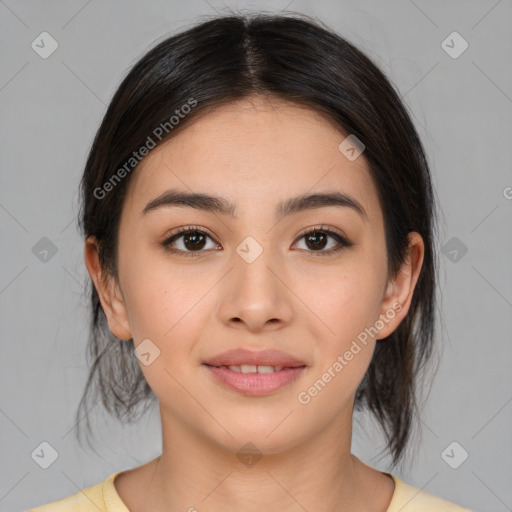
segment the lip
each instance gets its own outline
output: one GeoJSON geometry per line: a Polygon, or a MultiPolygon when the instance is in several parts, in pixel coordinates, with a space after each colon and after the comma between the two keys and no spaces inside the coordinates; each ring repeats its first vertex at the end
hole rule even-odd
{"type": "Polygon", "coordinates": [[[260,366],[264,365],[273,366],[279,366],[289,368],[295,368],[305,366],[307,364],[291,355],[276,349],[267,349],[254,351],[242,348],[236,349],[232,349],[217,355],[204,362],[203,364],[216,367],[223,366],[239,366],[244,364],[260,366]]]}
{"type": "Polygon", "coordinates": [[[281,389],[295,381],[305,370],[307,366],[304,362],[289,354],[275,349],[253,350],[239,348],[226,351],[206,361],[202,364],[216,380],[228,388],[244,395],[253,396],[262,396],[270,394],[281,389]],[[268,366],[283,367],[280,371],[269,373],[241,373],[220,366],[240,366],[242,365],[268,366]]]}
{"type": "Polygon", "coordinates": [[[271,373],[239,373],[227,368],[203,365],[218,381],[230,389],[249,396],[261,396],[270,394],[288,385],[298,378],[306,370],[305,366],[283,368],[282,370],[271,373]]]}

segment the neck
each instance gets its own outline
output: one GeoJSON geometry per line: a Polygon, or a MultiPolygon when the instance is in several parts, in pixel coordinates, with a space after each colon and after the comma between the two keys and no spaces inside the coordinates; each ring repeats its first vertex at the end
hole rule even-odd
{"type": "Polygon", "coordinates": [[[365,465],[350,453],[351,433],[351,421],[337,421],[311,439],[304,440],[276,453],[260,452],[250,455],[228,449],[205,438],[161,409],[163,449],[162,455],[147,465],[149,477],[144,488],[146,510],[151,503],[151,511],[168,510],[227,512],[243,510],[247,512],[289,512],[300,510],[334,512],[341,510],[355,512],[366,510],[385,511],[375,497],[377,488],[383,489],[383,474],[365,465]]]}

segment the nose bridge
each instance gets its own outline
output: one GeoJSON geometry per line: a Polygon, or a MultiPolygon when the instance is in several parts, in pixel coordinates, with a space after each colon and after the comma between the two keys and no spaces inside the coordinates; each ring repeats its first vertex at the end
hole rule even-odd
{"type": "Polygon", "coordinates": [[[266,297],[265,301],[279,292],[275,275],[276,269],[280,266],[275,252],[270,246],[268,237],[259,241],[254,236],[248,236],[240,243],[236,249],[236,255],[234,255],[234,273],[233,277],[236,281],[237,288],[244,292],[251,294],[256,298],[257,296],[266,297]]]}
{"type": "Polygon", "coordinates": [[[257,330],[268,324],[275,324],[276,320],[283,322],[288,321],[291,315],[290,297],[283,282],[284,278],[278,279],[282,267],[279,262],[275,251],[271,249],[265,241],[259,242],[254,236],[248,236],[237,246],[236,251],[233,255],[233,269],[227,276],[228,282],[227,289],[223,292],[219,312],[223,322],[243,322],[250,330],[257,330]]]}

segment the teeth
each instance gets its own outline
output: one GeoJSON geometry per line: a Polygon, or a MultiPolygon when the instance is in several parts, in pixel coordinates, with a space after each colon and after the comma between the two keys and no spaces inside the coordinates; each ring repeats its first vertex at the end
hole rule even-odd
{"type": "MultiPolygon", "coordinates": [[[[273,373],[274,371],[278,371],[278,370],[271,366],[267,366],[261,365],[263,366],[258,366],[257,369],[258,373],[273,373]]],[[[277,366],[276,368],[278,368],[277,366]]]]}
{"type": "Polygon", "coordinates": [[[241,365],[240,367],[241,373],[253,373],[257,372],[257,366],[253,365],[241,365]]]}
{"type": "MultiPolygon", "coordinates": [[[[266,365],[262,365],[258,366],[254,365],[242,365],[238,366],[227,366],[230,370],[240,373],[271,373],[281,371],[283,367],[279,366],[274,366],[276,367],[266,365]]],[[[226,366],[222,367],[226,368],[226,366]]]]}

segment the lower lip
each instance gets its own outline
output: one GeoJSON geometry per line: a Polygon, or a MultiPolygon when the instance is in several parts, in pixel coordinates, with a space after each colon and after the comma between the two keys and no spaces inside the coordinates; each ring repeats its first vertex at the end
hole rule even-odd
{"type": "Polygon", "coordinates": [[[269,394],[282,388],[298,378],[306,368],[305,366],[292,368],[284,368],[278,372],[268,373],[246,373],[236,372],[227,368],[204,365],[215,377],[229,388],[245,395],[254,396],[260,396],[269,394]]]}

